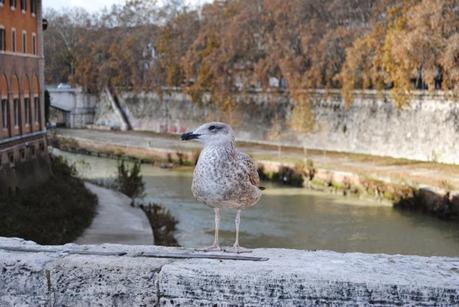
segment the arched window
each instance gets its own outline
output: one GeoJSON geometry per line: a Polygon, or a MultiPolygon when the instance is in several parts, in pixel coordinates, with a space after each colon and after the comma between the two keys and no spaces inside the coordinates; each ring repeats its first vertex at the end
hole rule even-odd
{"type": "Polygon", "coordinates": [[[11,50],[12,52],[16,52],[17,51],[16,30],[15,28],[12,28],[11,35],[11,50]]]}
{"type": "Polygon", "coordinates": [[[31,13],[33,17],[34,15],[35,17],[37,9],[36,8],[36,0],[30,0],[31,13]]]}
{"type": "Polygon", "coordinates": [[[30,93],[31,93],[30,89],[31,89],[30,85],[30,81],[27,75],[23,76],[23,89],[24,109],[24,121],[26,125],[31,125],[32,123],[32,113],[30,93]]]}
{"type": "Polygon", "coordinates": [[[27,33],[26,31],[22,31],[22,53],[27,53],[27,33]]]}
{"type": "Polygon", "coordinates": [[[21,113],[19,96],[20,90],[19,81],[16,75],[13,75],[11,82],[11,86],[13,102],[13,124],[15,128],[19,128],[21,123],[21,113]]]}
{"type": "Polygon", "coordinates": [[[38,78],[36,74],[34,74],[32,80],[32,93],[34,108],[34,120],[35,124],[38,124],[40,129],[42,128],[41,110],[40,93],[40,88],[38,78]]]}
{"type": "Polygon", "coordinates": [[[6,33],[5,28],[4,26],[0,24],[0,51],[5,51],[6,49],[6,33]]]}
{"type": "Polygon", "coordinates": [[[8,85],[7,80],[5,75],[1,74],[0,75],[0,111],[1,113],[0,118],[1,122],[1,126],[0,126],[2,130],[6,130],[9,129],[9,114],[8,93],[8,85]]]}
{"type": "Polygon", "coordinates": [[[37,53],[37,45],[36,34],[34,33],[32,33],[32,54],[36,55],[37,53]]]}
{"type": "Polygon", "coordinates": [[[8,96],[8,85],[6,76],[4,74],[0,73],[0,98],[3,98],[8,96]]]}

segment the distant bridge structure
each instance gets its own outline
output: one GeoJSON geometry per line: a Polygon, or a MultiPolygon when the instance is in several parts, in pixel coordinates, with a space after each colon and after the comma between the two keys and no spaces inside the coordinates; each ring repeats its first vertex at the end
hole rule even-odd
{"type": "Polygon", "coordinates": [[[97,97],[86,93],[80,88],[73,88],[65,85],[63,86],[50,86],[46,88],[50,95],[50,122],[55,125],[60,126],[64,126],[68,128],[84,128],[88,125],[93,124],[96,110],[97,97]]]}

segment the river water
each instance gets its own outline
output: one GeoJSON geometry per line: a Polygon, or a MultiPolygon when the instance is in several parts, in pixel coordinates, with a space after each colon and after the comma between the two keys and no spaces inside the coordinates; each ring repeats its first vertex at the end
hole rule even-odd
{"type": "MultiPolygon", "coordinates": [[[[264,183],[267,187],[261,200],[255,207],[243,211],[241,217],[241,230],[240,237],[241,245],[252,248],[265,247],[317,250],[322,249],[344,252],[358,252],[419,255],[459,256],[459,223],[439,220],[435,218],[412,212],[402,212],[374,201],[357,199],[264,183]]],[[[144,164],[142,168],[146,191],[145,201],[158,203],[167,208],[178,221],[176,237],[182,247],[200,247],[210,245],[213,239],[213,210],[195,200],[190,191],[192,176],[191,170],[168,170],[144,164]]],[[[93,179],[114,178],[116,171],[116,160],[60,152],[69,162],[75,162],[81,176],[93,179]]],[[[234,210],[224,210],[222,214],[221,233],[221,243],[228,246],[233,244],[234,236],[234,210]]]]}

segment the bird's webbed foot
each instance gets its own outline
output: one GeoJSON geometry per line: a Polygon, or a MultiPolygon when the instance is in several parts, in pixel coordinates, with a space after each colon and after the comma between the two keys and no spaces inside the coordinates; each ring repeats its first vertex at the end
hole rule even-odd
{"type": "Polygon", "coordinates": [[[242,247],[237,244],[234,244],[232,247],[224,248],[223,252],[234,253],[238,253],[236,254],[245,253],[251,253],[252,251],[252,250],[242,247]]]}
{"type": "Polygon", "coordinates": [[[206,252],[213,252],[220,251],[224,250],[218,245],[220,244],[215,243],[212,245],[207,247],[194,249],[197,251],[206,252]]]}

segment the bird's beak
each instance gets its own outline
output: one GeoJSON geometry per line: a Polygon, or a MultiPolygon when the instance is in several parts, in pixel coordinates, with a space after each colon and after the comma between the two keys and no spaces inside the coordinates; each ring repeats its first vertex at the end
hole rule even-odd
{"type": "Polygon", "coordinates": [[[189,133],[185,133],[181,135],[181,140],[186,140],[184,141],[189,140],[198,139],[200,135],[201,134],[195,134],[192,132],[187,132],[189,133]]]}

